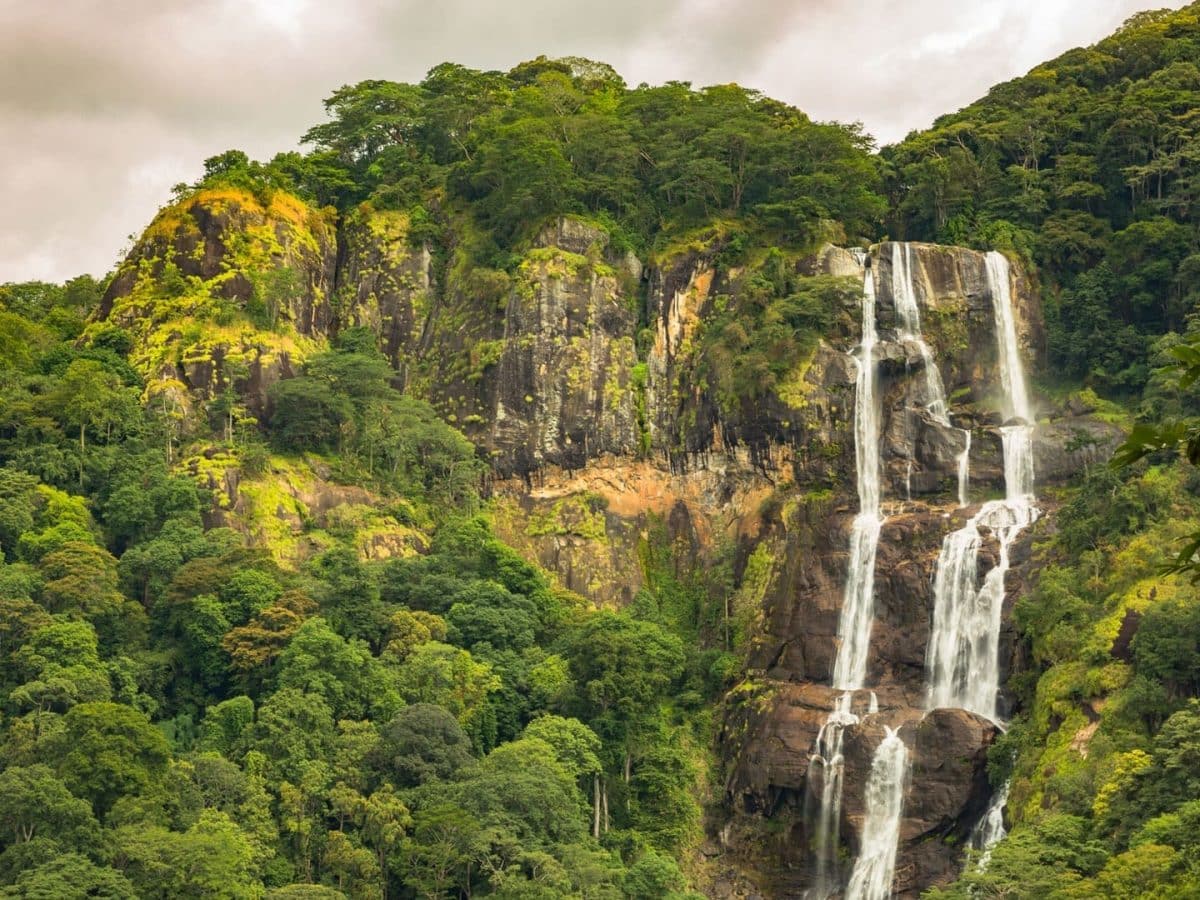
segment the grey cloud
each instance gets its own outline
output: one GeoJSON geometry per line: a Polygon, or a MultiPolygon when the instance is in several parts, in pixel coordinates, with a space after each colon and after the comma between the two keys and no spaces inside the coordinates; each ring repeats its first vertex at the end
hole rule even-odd
{"type": "Polygon", "coordinates": [[[203,158],[235,146],[261,158],[295,146],[299,134],[322,117],[321,100],[339,85],[371,77],[414,80],[443,59],[499,70],[537,55],[582,55],[610,62],[633,84],[678,79],[704,85],[736,80],[805,109],[817,119],[861,120],[880,139],[893,140],[978,97],[993,83],[1019,74],[1045,57],[1104,35],[1146,0],[1091,0],[1085,17],[1067,0],[611,0],[602,6],[558,0],[104,0],[59,0],[46,4],[0,0],[0,280],[69,277],[83,270],[101,274],[114,264],[129,235],[141,229],[176,182],[197,178],[203,158]]]}

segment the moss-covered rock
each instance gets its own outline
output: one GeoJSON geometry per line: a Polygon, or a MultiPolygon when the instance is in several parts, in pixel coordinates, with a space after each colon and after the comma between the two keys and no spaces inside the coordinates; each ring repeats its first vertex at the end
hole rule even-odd
{"type": "Polygon", "coordinates": [[[375,209],[364,203],[346,218],[341,227],[342,257],[338,268],[336,297],[339,322],[368,327],[379,336],[380,347],[398,370],[405,371],[418,353],[421,336],[433,302],[433,257],[425,243],[414,247],[410,234],[410,216],[402,211],[375,209]]]}
{"type": "Polygon", "coordinates": [[[207,398],[231,382],[244,392],[252,406],[262,409],[270,383],[292,374],[300,360],[320,346],[332,325],[331,295],[336,259],[336,230],[331,216],[280,190],[263,197],[239,188],[217,186],[202,189],[161,210],[119,268],[102,301],[100,320],[126,328],[135,339],[130,361],[148,382],[147,394],[184,407],[192,400],[207,398]]]}

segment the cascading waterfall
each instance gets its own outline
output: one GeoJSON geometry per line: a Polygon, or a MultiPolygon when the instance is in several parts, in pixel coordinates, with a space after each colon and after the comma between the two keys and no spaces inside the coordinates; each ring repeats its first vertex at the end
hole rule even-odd
{"type": "Polygon", "coordinates": [[[912,275],[912,249],[910,245],[897,242],[892,244],[892,291],[895,307],[899,340],[915,344],[922,358],[926,389],[926,405],[931,415],[941,424],[949,425],[948,414],[943,382],[931,350],[923,338],[919,310],[912,275]]]}
{"type": "Polygon", "coordinates": [[[816,886],[810,896],[814,898],[826,898],[840,880],[838,868],[837,837],[840,820],[844,772],[843,746],[845,728],[860,721],[851,711],[853,692],[847,691],[839,699],[833,712],[823,725],[817,737],[817,752],[810,760],[810,770],[813,765],[820,765],[822,773],[822,791],[816,821],[814,847],[817,857],[816,886]]]}
{"type": "Polygon", "coordinates": [[[845,892],[846,900],[884,900],[891,895],[903,808],[904,794],[908,778],[908,749],[895,730],[887,728],[885,737],[874,756],[866,791],[866,816],[860,851],[845,892]]]}
{"type": "Polygon", "coordinates": [[[1033,495],[1034,472],[1032,448],[1033,418],[1017,341],[1007,258],[994,251],[987,256],[987,268],[998,346],[998,364],[1006,424],[1001,427],[1006,489],[1005,500],[986,502],[962,529],[945,537],[939,556],[934,588],[935,608],[929,651],[929,708],[960,707],[994,719],[999,678],[998,644],[1006,574],[1012,542],[1037,516],[1033,495]],[[977,556],[983,541],[982,529],[997,537],[1000,559],[981,584],[977,586],[977,556]]]}
{"type": "MultiPolygon", "coordinates": [[[[910,244],[892,243],[892,292],[896,311],[898,339],[915,345],[921,357],[925,381],[926,408],[937,423],[948,428],[953,427],[950,422],[943,380],[930,348],[923,337],[912,272],[912,248],[910,244]]],[[[958,457],[958,494],[960,506],[967,505],[970,441],[970,430],[958,429],[964,438],[964,448],[958,457]]],[[[911,460],[908,468],[911,474],[911,460]]],[[[906,475],[906,493],[908,488],[906,475]]]]}
{"type": "Polygon", "coordinates": [[[972,435],[970,429],[962,429],[966,445],[957,460],[958,466],[958,499],[960,508],[968,505],[969,499],[969,465],[972,435]]]}
{"type": "Polygon", "coordinates": [[[1010,784],[1006,782],[1002,788],[993,797],[985,814],[972,830],[969,839],[969,847],[981,852],[976,864],[979,869],[986,868],[990,859],[992,848],[1007,835],[1003,819],[1003,812],[1007,802],[1010,784]]]}
{"type": "Polygon", "coordinates": [[[848,573],[839,623],[839,646],[833,674],[833,687],[847,691],[859,689],[865,680],[874,607],[874,588],[876,552],[883,519],[880,504],[880,413],[877,386],[878,377],[874,355],[877,342],[875,315],[876,297],[873,272],[868,268],[864,281],[862,308],[862,340],[858,354],[855,394],[855,450],[859,510],[852,527],[848,573]]]}
{"type": "MultiPolygon", "coordinates": [[[[1035,519],[1032,441],[1034,421],[1018,347],[1007,260],[1000,253],[989,253],[986,262],[994,314],[1005,421],[1001,428],[1006,491],[1004,500],[986,502],[963,528],[945,537],[937,565],[933,630],[929,643],[929,707],[960,707],[994,718],[999,677],[998,640],[1010,548],[1017,535],[1035,519]],[[997,538],[999,561],[979,585],[977,559],[986,533],[997,538]]],[[[827,898],[840,887],[837,840],[843,793],[845,729],[860,722],[852,710],[853,693],[864,685],[874,611],[875,562],[883,519],[881,507],[880,417],[875,350],[877,340],[874,275],[869,266],[864,280],[862,341],[856,359],[855,443],[859,509],[852,528],[849,565],[839,625],[839,645],[831,684],[843,692],[819,733],[809,771],[821,766],[822,786],[814,832],[817,872],[810,898],[827,898]]],[[[872,759],[860,851],[843,895],[850,900],[884,900],[891,892],[909,771],[908,750],[895,729],[888,728],[872,759]]],[[[951,428],[941,375],[921,334],[919,310],[912,279],[912,247],[906,244],[892,244],[892,284],[899,340],[915,344],[923,360],[926,409],[938,424],[951,428]]],[[[972,843],[984,851],[983,865],[992,845],[1004,835],[1002,812],[1008,788],[998,794],[972,834],[972,843]]],[[[964,448],[958,459],[958,502],[968,505],[970,430],[963,430],[964,448]]],[[[868,715],[878,712],[878,701],[872,693],[868,715]]]]}
{"type": "Polygon", "coordinates": [[[862,687],[866,674],[874,609],[875,559],[883,521],[880,503],[880,416],[875,355],[877,341],[876,298],[873,270],[866,268],[862,301],[862,339],[856,359],[855,411],[854,426],[859,509],[852,526],[847,579],[839,623],[839,646],[831,685],[844,692],[818,735],[816,752],[810,761],[810,771],[819,764],[822,775],[822,787],[814,830],[814,848],[817,859],[815,884],[808,896],[814,900],[829,896],[839,884],[837,841],[841,815],[844,762],[842,751],[845,728],[860,721],[851,711],[853,692],[862,687]]]}
{"type": "MultiPolygon", "coordinates": [[[[1023,420],[1023,424],[1031,426],[1034,422],[1017,338],[1014,312],[1011,294],[1010,267],[1007,258],[1000,252],[992,251],[987,254],[986,261],[989,285],[993,303],[993,310],[998,347],[1000,378],[1009,416],[1023,420]]],[[[1029,470],[1032,476],[1032,465],[1029,470]]]]}

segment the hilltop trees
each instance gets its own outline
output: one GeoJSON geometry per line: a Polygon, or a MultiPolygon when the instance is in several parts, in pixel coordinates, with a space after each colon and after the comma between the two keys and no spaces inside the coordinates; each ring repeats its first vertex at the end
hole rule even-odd
{"type": "Polygon", "coordinates": [[[1145,383],[1156,336],[1183,329],[1196,304],[1190,274],[1198,249],[1194,166],[1200,123],[1194,112],[1200,95],[1200,56],[1195,39],[1196,11],[1190,8],[1132,17],[1119,32],[1089,48],[1075,49],[1017,79],[993,88],[984,98],[882,153],[888,165],[886,180],[895,203],[891,226],[902,236],[1011,250],[1040,269],[1050,288],[1049,321],[1052,359],[1062,373],[1118,394],[1135,395],[1145,383]]]}

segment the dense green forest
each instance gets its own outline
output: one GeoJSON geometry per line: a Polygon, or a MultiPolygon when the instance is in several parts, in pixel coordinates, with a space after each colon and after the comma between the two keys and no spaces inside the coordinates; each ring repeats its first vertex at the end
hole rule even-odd
{"type": "MultiPolygon", "coordinates": [[[[692,790],[704,757],[706,707],[722,683],[722,652],[704,650],[695,639],[697,592],[664,574],[637,613],[592,611],[494,538],[479,507],[480,468],[472,447],[421,403],[392,391],[384,358],[352,329],[280,389],[319,397],[284,409],[243,452],[243,465],[300,447],[329,451],[346,478],[373,487],[395,516],[433,533],[425,554],[367,566],[353,548],[351,527],[299,570],[287,568],[228,528],[203,526],[213,498],[164,454],[171,423],[140,403],[140,379],[125,361],[128,337],[111,329],[80,347],[77,338],[98,296],[96,283],[82,277],[61,288],[27,285],[5,287],[0,520],[4,735],[2,873],[6,895],[26,897],[255,897],[331,896],[450,896],[487,890],[492,896],[683,897],[684,880],[673,855],[694,840],[700,814],[692,790]],[[638,778],[621,778],[636,753],[638,778]]],[[[228,402],[212,403],[213,437],[226,435],[228,402]]]]}
{"type": "MultiPolygon", "coordinates": [[[[227,381],[203,406],[184,410],[156,401],[135,331],[98,319],[106,283],[84,276],[63,284],[0,285],[0,896],[22,897],[670,898],[691,896],[713,763],[713,718],[742,661],[728,621],[729,565],[698,571],[679,566],[659,529],[641,538],[645,588],[624,610],[598,609],[494,536],[487,460],[425,400],[401,387],[370,331],[346,327],[270,390],[269,414],[256,415],[227,381]],[[260,492],[301,462],[370,497],[341,522],[325,525],[304,558],[280,556],[212,514],[223,503],[210,466],[226,454],[260,492]],[[356,543],[382,521],[422,551],[364,561],[356,543]]],[[[1050,368],[1039,385],[1048,396],[1082,391],[1134,435],[1119,464],[1093,466],[1060,496],[1056,534],[1037,548],[1043,571],[1014,614],[1032,664],[1009,685],[1022,711],[992,752],[994,784],[1011,779],[1011,834],[988,863],[936,897],[1195,897],[1200,890],[1200,611],[1192,578],[1200,523],[1200,448],[1200,9],[1140,15],[1098,46],[1072,51],[879,154],[859,127],[813,122],[798,110],[735,85],[628,87],[609,66],[579,59],[529,61],[504,74],[440,64],[419,85],[374,81],[337,89],[299,151],[258,163],[236,150],[208,159],[201,182],[176,188],[177,201],[225,188],[258,197],[295,196],[337,218],[364,208],[404,212],[410,241],[430,246],[444,273],[457,264],[510,276],[547,220],[570,214],[605,230],[613,247],[650,258],[687,244],[700,228],[722,234],[720,267],[765,259],[740,312],[722,311],[708,332],[707,384],[725,406],[762,392],[833,321],[839,285],[797,286],[778,261],[830,241],[859,245],[889,236],[1008,250],[1036,274],[1047,307],[1050,368]],[[1088,754],[1071,745],[1088,728],[1088,754]],[[1132,620],[1134,640],[1115,640],[1132,620]]],[[[290,284],[260,283],[242,314],[269,331],[290,284]]],[[[178,298],[197,285],[167,270],[161,289],[178,298]]]]}

